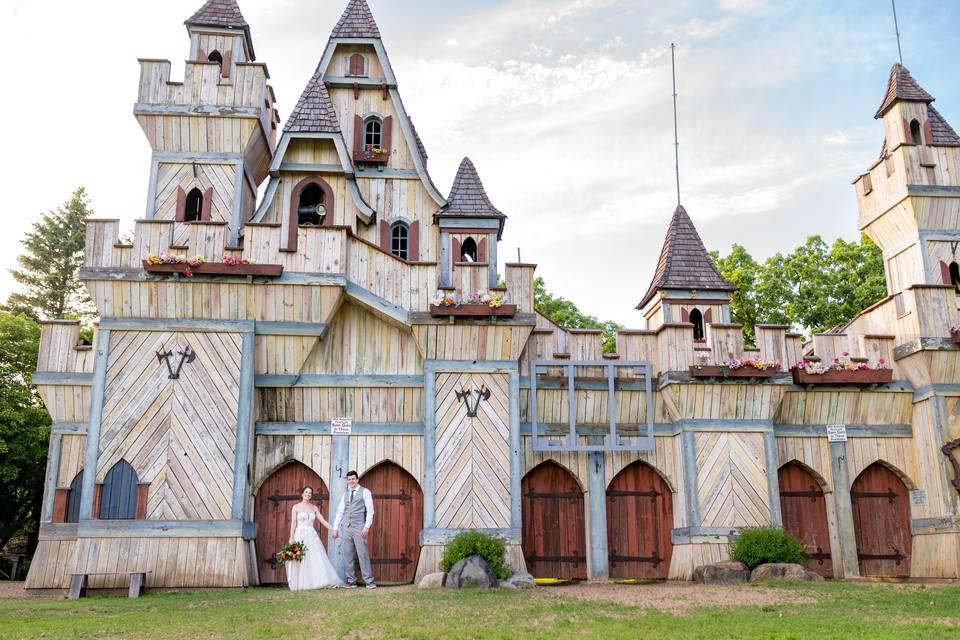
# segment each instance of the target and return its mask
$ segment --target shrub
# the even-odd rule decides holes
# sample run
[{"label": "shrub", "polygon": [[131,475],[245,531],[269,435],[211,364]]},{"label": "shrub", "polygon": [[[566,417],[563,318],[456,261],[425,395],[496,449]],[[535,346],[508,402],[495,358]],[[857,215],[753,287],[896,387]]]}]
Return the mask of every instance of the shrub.
[{"label": "shrub", "polygon": [[465,558],[475,555],[482,557],[490,566],[497,578],[502,580],[510,577],[512,571],[505,561],[506,550],[502,541],[491,535],[475,531],[468,531],[457,535],[446,547],[440,563],[441,570],[447,572],[451,570],[456,563]]},{"label": "shrub", "polygon": [[744,563],[750,570],[761,564],[768,563],[782,563],[805,564],[809,559],[804,545],[788,533],[782,529],[773,527],[759,527],[742,530],[733,543],[731,549],[731,559]]}]

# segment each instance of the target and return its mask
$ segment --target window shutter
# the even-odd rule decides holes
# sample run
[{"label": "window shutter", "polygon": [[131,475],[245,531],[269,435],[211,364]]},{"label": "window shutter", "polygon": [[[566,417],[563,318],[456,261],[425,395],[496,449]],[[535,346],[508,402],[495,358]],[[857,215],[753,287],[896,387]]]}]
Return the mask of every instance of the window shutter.
[{"label": "window shutter", "polygon": [[355,115],[354,124],[354,160],[357,160],[362,154],[364,146],[363,141],[364,132],[363,131],[363,118],[359,115]]},{"label": "window shutter", "polygon": [[477,253],[477,262],[483,263],[486,262],[486,258],[487,252],[486,253],[487,242],[487,238],[482,238],[478,244]]},{"label": "window shutter", "polygon": [[137,520],[141,520],[146,519],[146,514],[149,491],[150,484],[139,484],[137,487],[137,494],[136,511],[135,516]]},{"label": "window shutter", "polygon": [[186,194],[182,187],[177,187],[177,198],[176,213],[175,220],[182,223],[185,217]]},{"label": "window shutter", "polygon": [[207,61],[207,55],[203,48],[199,48],[198,51],[198,60],[203,62]]},{"label": "window shutter", "polygon": [[453,238],[452,242],[453,244],[453,251],[452,262],[462,262],[461,249],[461,244],[458,238]]},{"label": "window shutter", "polygon": [[408,242],[408,261],[413,262],[419,261],[419,242],[420,238],[419,221],[415,221],[410,224]]},{"label": "window shutter", "polygon": [[933,144],[932,126],[929,119],[924,122],[923,127],[924,144],[929,146]]},{"label": "window shutter", "polygon": [[685,323],[690,322],[689,315],[689,313],[687,309],[681,309],[681,322]]},{"label": "window shutter", "polygon": [[388,115],[383,121],[381,143],[381,148],[389,151],[391,149],[392,139],[392,125],[393,117]]},{"label": "window shutter", "polygon": [[221,78],[230,78],[232,56],[232,52],[227,51],[222,57],[221,70]]},{"label": "window shutter", "polygon": [[103,487],[102,483],[95,483],[94,488],[94,493],[91,517],[93,519],[100,519],[100,507],[103,491]]},{"label": "window shutter", "polygon": [[904,133],[904,139],[905,143],[910,144],[912,143],[912,136],[909,123],[906,118],[902,118],[903,129]]},{"label": "window shutter", "polygon": [[70,494],[71,490],[67,488],[57,488],[55,492],[52,516],[52,523],[65,523],[66,521]]},{"label": "window shutter", "polygon": [[948,285],[952,285],[952,280],[949,265],[943,261],[940,261],[940,266],[943,284]]},{"label": "window shutter", "polygon": [[712,323],[712,309],[707,309],[703,315],[704,326],[705,325],[709,323]]},{"label": "window shutter", "polygon": [[349,66],[349,74],[352,76],[361,76],[365,75],[365,62],[363,56],[358,53],[351,55]]},{"label": "window shutter", "polygon": [[210,221],[211,208],[213,193],[213,187],[208,187],[203,194],[203,199],[201,211],[201,221],[206,222]]},{"label": "window shutter", "polygon": [[380,232],[380,248],[387,253],[391,253],[391,229],[389,224],[382,219],[379,224]]}]

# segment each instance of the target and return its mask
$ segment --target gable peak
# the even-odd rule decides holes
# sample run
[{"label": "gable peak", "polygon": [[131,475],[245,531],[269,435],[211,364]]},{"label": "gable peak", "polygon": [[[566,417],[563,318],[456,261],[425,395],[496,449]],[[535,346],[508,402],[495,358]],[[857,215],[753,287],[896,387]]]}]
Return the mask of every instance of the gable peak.
[{"label": "gable peak", "polygon": [[350,0],[344,12],[331,33],[331,38],[371,38],[380,39],[381,35],[366,0]]}]

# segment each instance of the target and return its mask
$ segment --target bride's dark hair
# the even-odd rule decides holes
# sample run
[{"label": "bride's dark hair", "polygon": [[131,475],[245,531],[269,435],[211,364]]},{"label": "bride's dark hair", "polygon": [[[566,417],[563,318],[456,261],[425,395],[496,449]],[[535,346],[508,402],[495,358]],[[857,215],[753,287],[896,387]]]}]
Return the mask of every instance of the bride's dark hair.
[{"label": "bride's dark hair", "polygon": [[308,485],[306,486],[304,486],[301,490],[301,496],[307,489],[311,490],[312,494],[314,491],[313,487]]}]

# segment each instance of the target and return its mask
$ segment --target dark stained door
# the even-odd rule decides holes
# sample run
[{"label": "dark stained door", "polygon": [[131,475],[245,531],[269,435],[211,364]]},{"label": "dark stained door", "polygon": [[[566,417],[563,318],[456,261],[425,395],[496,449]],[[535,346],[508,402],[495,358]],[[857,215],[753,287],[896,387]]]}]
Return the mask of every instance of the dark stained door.
[{"label": "dark stained door", "polygon": [[608,487],[606,496],[609,561],[609,574],[611,578],[663,579],[667,577],[672,553],[671,530],[673,526],[672,493],[663,478],[649,466],[641,462],[635,462],[619,472]]},{"label": "dark stained door", "polygon": [[[277,565],[275,555],[289,540],[292,508],[301,498],[301,493],[304,486],[311,486],[314,490],[313,501],[325,518],[329,515],[328,503],[329,497],[328,488],[317,474],[302,463],[293,461],[278,469],[266,479],[259,489],[255,501],[255,519],[257,523],[256,549],[257,553],[260,584],[286,583],[285,568]],[[327,536],[319,531],[317,532],[326,548]]]},{"label": "dark stained door", "polygon": [[420,553],[419,536],[423,521],[423,495],[418,483],[409,473],[394,463],[388,461],[379,464],[365,473],[359,482],[373,494],[375,520],[368,538],[368,547],[374,576],[377,582],[383,584],[399,584],[413,582]]},{"label": "dark stained door", "polygon": [[906,486],[894,472],[880,463],[874,463],[863,471],[854,481],[851,492],[851,498],[860,573],[864,576],[906,577],[910,576],[910,562],[911,546],[909,496]]},{"label": "dark stained door", "polygon": [[546,462],[531,470],[522,480],[522,547],[529,572],[536,578],[555,578],[571,580],[585,580],[587,576],[585,519],[583,491],[573,476],[567,471],[553,462]]},{"label": "dark stained door", "polygon": [[825,497],[819,482],[805,469],[797,463],[791,462],[781,467],[778,472],[781,510],[785,530],[806,545],[807,551],[811,558],[806,568],[825,577],[833,577],[830,541]]}]

